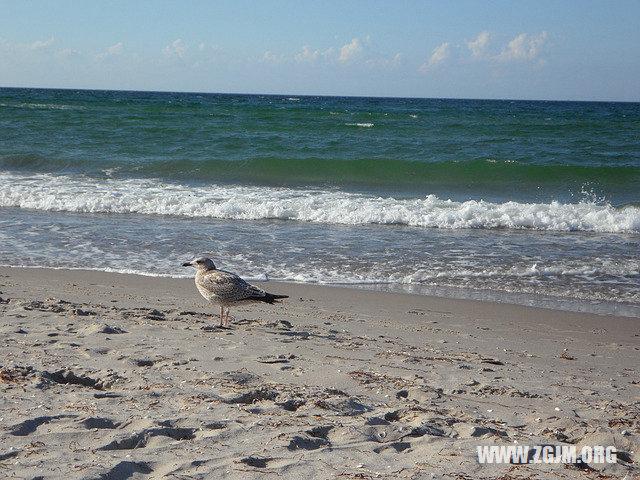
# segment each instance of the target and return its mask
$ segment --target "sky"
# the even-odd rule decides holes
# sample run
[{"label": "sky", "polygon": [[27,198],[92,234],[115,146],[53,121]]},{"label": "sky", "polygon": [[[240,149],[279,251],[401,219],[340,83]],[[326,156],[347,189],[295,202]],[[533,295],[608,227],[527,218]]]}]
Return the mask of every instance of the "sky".
[{"label": "sky", "polygon": [[27,87],[313,95],[342,95],[398,97],[640,101],[640,0],[477,1],[379,0],[164,1],[0,0],[0,87]]}]

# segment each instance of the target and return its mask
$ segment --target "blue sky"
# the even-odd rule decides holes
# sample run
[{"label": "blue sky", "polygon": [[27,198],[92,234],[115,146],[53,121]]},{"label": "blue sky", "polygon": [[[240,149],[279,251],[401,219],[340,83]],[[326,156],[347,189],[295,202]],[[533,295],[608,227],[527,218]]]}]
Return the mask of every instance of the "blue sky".
[{"label": "blue sky", "polygon": [[0,86],[122,89],[215,92],[473,98],[501,98],[640,101],[640,1],[426,1],[240,1],[112,1],[102,2],[57,0],[20,2],[0,0]]}]

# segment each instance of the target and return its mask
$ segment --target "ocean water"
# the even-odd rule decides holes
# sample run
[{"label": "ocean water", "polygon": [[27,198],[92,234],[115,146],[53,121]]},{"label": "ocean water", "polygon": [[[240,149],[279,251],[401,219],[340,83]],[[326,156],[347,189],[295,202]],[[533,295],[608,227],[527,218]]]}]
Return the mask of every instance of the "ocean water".
[{"label": "ocean water", "polygon": [[24,89],[0,89],[0,265],[91,269],[171,276],[190,276],[180,265],[197,254],[210,255],[219,266],[253,279],[348,285],[463,298],[473,298],[640,317],[640,103],[605,103],[273,96]]}]

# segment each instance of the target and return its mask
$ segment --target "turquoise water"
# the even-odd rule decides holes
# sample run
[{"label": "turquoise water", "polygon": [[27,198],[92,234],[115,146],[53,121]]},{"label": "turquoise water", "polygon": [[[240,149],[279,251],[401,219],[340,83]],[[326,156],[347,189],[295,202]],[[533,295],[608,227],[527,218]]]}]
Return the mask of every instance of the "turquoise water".
[{"label": "turquoise water", "polygon": [[0,98],[3,147],[0,165],[5,169],[98,175],[110,170],[119,177],[154,177],[166,180],[244,183],[276,185],[331,186],[426,194],[438,190],[470,192],[476,197],[486,197],[488,191],[508,198],[516,192],[561,200],[590,186],[616,204],[632,199],[640,179],[639,104],[347,98],[331,97],[287,97],[3,89]]},{"label": "turquoise water", "polygon": [[0,89],[0,260],[1,264],[88,268],[177,276],[185,273],[177,266],[186,258],[200,252],[215,257],[221,265],[251,277],[309,282],[358,284],[456,296],[472,296],[534,304],[552,300],[567,307],[636,315],[640,304],[640,103],[605,103],[310,97],[22,89]]}]

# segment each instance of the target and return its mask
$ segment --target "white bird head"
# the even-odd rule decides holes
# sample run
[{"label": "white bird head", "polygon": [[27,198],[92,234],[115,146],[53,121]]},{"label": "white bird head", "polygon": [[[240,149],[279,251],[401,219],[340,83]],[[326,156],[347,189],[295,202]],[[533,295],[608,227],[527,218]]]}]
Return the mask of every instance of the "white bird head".
[{"label": "white bird head", "polygon": [[185,267],[188,266],[192,266],[198,270],[202,270],[206,271],[211,270],[215,270],[216,266],[212,260],[206,257],[199,257],[189,262],[184,263],[181,265]]}]

